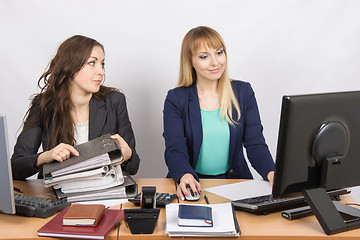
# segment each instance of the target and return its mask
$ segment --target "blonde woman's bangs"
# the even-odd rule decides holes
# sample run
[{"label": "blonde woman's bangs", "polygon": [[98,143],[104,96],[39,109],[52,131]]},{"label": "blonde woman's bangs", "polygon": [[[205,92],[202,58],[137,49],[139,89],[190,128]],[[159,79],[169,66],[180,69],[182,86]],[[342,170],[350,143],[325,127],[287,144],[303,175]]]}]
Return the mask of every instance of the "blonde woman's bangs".
[{"label": "blonde woman's bangs", "polygon": [[222,41],[216,36],[211,35],[207,34],[207,35],[199,37],[190,44],[190,51],[193,57],[196,54],[200,48],[204,47],[204,48],[206,51],[211,48],[216,49],[223,49],[226,55],[226,50],[224,45]]}]

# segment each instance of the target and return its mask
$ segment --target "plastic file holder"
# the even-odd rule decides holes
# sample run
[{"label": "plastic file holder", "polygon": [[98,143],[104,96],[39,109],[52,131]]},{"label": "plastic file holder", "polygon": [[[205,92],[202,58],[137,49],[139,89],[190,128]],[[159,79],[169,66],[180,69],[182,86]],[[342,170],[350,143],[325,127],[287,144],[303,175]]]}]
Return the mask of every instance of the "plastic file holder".
[{"label": "plastic file holder", "polygon": [[132,234],[152,234],[156,226],[160,210],[161,209],[126,209],[124,210],[125,214],[125,218],[128,225]]},{"label": "plastic file holder", "polygon": [[156,187],[142,187],[141,200],[140,204],[142,208],[140,209],[125,209],[124,211],[125,215],[125,219],[130,230],[132,234],[152,234],[154,230],[158,220],[160,209],[155,208],[156,204]]}]

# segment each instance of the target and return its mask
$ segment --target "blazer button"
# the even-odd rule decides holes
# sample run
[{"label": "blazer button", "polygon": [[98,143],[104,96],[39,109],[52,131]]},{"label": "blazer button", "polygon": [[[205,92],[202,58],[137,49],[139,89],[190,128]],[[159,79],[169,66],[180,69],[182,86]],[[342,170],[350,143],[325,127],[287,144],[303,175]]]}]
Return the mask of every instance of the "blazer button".
[{"label": "blazer button", "polygon": [[231,169],[230,168],[229,173],[233,173],[233,169]]}]

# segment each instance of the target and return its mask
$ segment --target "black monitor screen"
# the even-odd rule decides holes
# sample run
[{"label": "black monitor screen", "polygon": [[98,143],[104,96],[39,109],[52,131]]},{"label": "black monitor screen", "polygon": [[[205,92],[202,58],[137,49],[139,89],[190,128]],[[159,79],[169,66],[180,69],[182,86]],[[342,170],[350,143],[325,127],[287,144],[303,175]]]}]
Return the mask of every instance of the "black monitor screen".
[{"label": "black monitor screen", "polygon": [[[282,100],[282,106],[279,131],[273,191],[273,197],[277,198],[287,193],[298,192],[304,189],[318,188],[320,187],[329,190],[360,185],[360,91],[354,92],[345,92],[291,96],[284,96]],[[330,166],[326,166],[330,169],[325,171],[328,176],[324,176],[323,163],[323,159],[332,159]]]}]

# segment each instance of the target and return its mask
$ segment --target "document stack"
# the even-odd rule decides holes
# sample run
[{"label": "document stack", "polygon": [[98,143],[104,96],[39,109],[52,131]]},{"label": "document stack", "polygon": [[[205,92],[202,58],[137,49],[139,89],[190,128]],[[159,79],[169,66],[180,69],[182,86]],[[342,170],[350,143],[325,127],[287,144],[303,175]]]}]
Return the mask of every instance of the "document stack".
[{"label": "document stack", "polygon": [[[205,204],[207,205],[199,204],[193,205],[173,203],[166,205],[166,231],[170,237],[225,237],[240,236],[240,230],[231,201],[227,203],[217,204]],[[200,224],[201,222],[205,222],[205,224]],[[211,213],[209,213],[209,209],[211,209]],[[184,218],[188,220],[184,222]],[[178,211],[180,206],[180,212]]]},{"label": "document stack", "polygon": [[137,192],[137,186],[133,179],[125,172],[123,172],[120,165],[113,165],[122,161],[123,157],[117,141],[110,138],[110,133],[98,138],[82,144],[74,146],[78,151],[80,156],[73,156],[62,162],[54,162],[44,165],[43,169],[44,177],[44,185],[47,187],[53,187],[58,198],[65,199],[70,202],[105,199],[116,198],[122,198],[133,197]]}]

